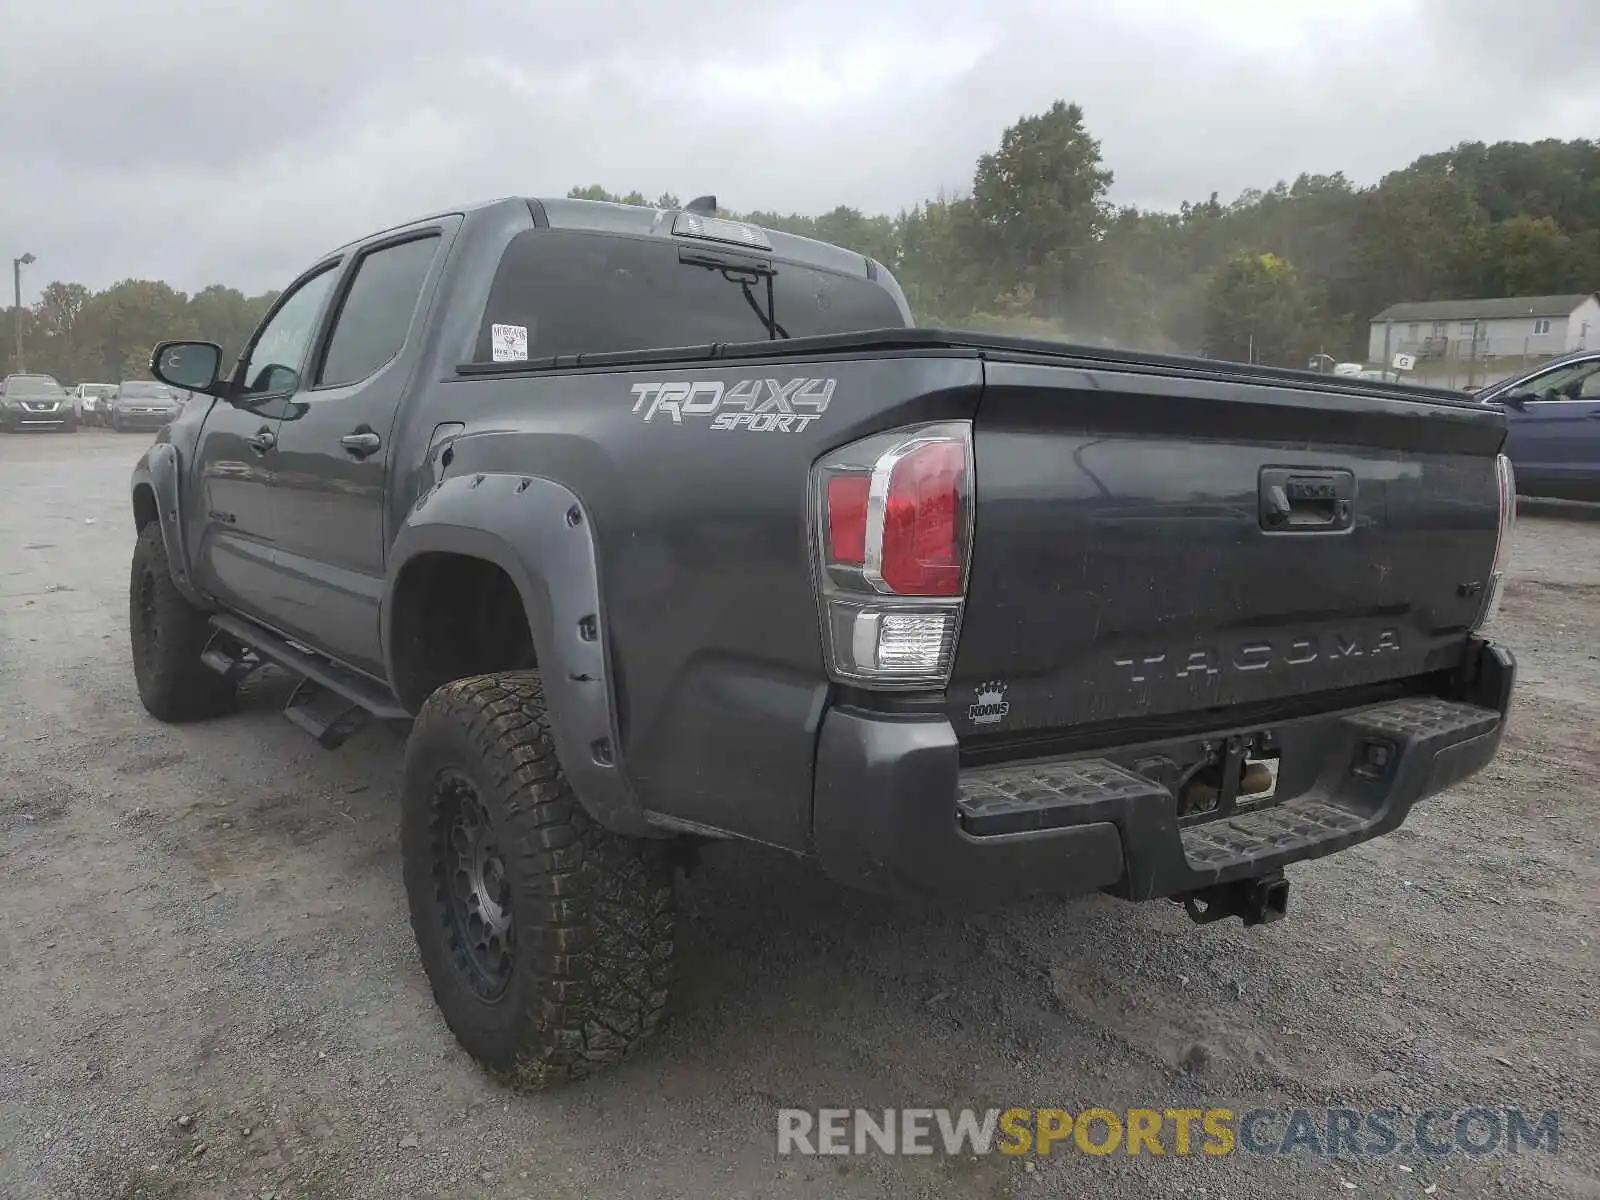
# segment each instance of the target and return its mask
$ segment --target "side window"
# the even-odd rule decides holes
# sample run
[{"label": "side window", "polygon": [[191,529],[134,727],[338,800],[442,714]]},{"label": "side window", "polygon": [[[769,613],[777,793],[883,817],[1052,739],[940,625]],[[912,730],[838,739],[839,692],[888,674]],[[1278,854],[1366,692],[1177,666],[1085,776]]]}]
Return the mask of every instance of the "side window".
[{"label": "side window", "polygon": [[394,358],[404,344],[425,281],[439,243],[437,234],[372,250],[358,261],[353,279],[341,307],[316,380],[317,386],[328,387],[358,382],[371,376]]},{"label": "side window", "polygon": [[250,351],[243,380],[245,391],[253,393],[266,393],[285,389],[301,366],[325,301],[338,273],[331,266],[302,283],[281,305],[261,331]]},{"label": "side window", "polygon": [[1600,362],[1585,362],[1562,366],[1528,380],[1516,390],[1534,399],[1543,400],[1566,400],[1593,397],[1600,394]]}]

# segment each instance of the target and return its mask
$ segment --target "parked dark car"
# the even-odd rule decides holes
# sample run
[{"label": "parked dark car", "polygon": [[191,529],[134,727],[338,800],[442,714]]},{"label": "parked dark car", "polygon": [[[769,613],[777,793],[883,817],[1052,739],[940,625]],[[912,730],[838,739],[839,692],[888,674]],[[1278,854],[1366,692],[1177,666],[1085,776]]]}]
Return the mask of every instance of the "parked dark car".
[{"label": "parked dark car", "polygon": [[142,381],[123,381],[106,403],[105,422],[113,431],[154,431],[173,420],[183,411],[184,403],[174,389],[158,382]]},{"label": "parked dark car", "polygon": [[558,1084],[621,1058],[663,1019],[673,951],[673,871],[710,839],[750,840],[810,859],[843,884],[959,904],[1102,890],[1132,901],[1176,900],[1197,920],[1271,921],[1285,914],[1288,867],[1394,831],[1421,799],[1482,769],[1499,746],[1515,663],[1481,633],[1495,609],[1515,507],[1502,414],[1446,391],[1254,366],[913,327],[903,292],[885,266],[842,248],[717,217],[708,197],[684,211],[525,198],[454,210],[364,238],[321,257],[288,286],[229,370],[214,342],[163,342],[151,358],[158,379],[206,394],[160,433],[131,476],[130,656],[140,701],[158,720],[187,721],[228,712],[240,681],[268,662],[299,677],[284,715],[331,747],[372,717],[410,723],[399,802],[402,869],[421,961],[448,1025],[475,1058],[517,1086]]},{"label": "parked dark car", "polygon": [[1533,496],[1600,502],[1600,348],[1577,351],[1474,393],[1474,400],[1504,409],[1508,423],[1507,452],[1514,465],[1518,493]]},{"label": "parked dark car", "polygon": [[74,398],[52,376],[39,374],[11,374],[0,383],[0,432],[44,431],[77,432],[78,416]]}]

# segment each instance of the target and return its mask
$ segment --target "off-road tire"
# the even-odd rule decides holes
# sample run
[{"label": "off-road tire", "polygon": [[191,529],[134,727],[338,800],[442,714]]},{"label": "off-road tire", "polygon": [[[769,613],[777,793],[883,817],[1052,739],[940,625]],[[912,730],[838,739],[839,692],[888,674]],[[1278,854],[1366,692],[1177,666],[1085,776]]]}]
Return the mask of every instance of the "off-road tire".
[{"label": "off-road tire", "polygon": [[[563,774],[552,742],[539,671],[517,671],[460,679],[435,690],[418,713],[406,747],[402,797],[402,858],[413,931],[437,1004],[457,1040],[485,1069],[518,1091],[542,1090],[570,1082],[623,1059],[652,1034],[662,1019],[670,984],[674,936],[672,872],[663,842],[616,835],[589,818]],[[458,830],[450,816],[463,802],[445,787],[470,789],[498,847],[496,869],[511,911],[511,945],[498,959],[506,978],[498,995],[487,997],[469,939],[474,929],[450,895],[467,878],[458,868]]]},{"label": "off-road tire", "polygon": [[236,703],[236,687],[200,660],[212,632],[207,613],[190,604],[178,591],[171,577],[159,523],[151,520],[139,533],[132,560],[129,597],[130,646],[139,696],[147,711],[161,721],[176,723],[203,719],[232,711]]}]

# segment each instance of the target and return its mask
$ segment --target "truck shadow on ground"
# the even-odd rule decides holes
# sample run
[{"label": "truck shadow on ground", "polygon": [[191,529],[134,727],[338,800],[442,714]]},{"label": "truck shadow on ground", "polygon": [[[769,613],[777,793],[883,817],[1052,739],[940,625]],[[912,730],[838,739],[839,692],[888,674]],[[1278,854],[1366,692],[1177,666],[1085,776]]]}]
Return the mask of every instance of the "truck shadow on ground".
[{"label": "truck shadow on ground", "polygon": [[[985,1084],[1014,1086],[1024,1063],[1050,1076],[1076,1062],[1102,1060],[1109,1042],[1130,1058],[1119,1070],[1147,1070],[1154,1077],[1188,1076],[1228,1052],[1207,1039],[1212,1023],[1199,1018],[1194,990],[1184,995],[1178,976],[1207,977],[1219,938],[1199,937],[1175,905],[1134,905],[1101,897],[1049,898],[975,911],[885,898],[840,888],[807,861],[767,848],[729,842],[707,845],[697,868],[678,882],[679,961],[669,1019],[660,1038],[621,1077],[639,1069],[652,1076],[715,1056],[725,1068],[800,1082],[813,1063],[819,1088],[837,1090],[844,1061],[859,1082],[863,1067],[922,1094],[948,1096]],[[395,910],[379,918],[386,927],[406,921],[398,847],[398,770],[404,728],[370,727],[331,755],[277,716],[294,683],[276,672],[262,671],[241,695],[240,712],[215,724],[246,724],[268,753],[293,755],[294,770],[275,781],[242,781],[227,808],[197,800],[165,843],[211,881],[267,868],[284,877],[377,877]],[[1141,962],[1156,943],[1192,964],[1173,973],[1172,1003],[1141,972]],[[426,989],[414,957],[406,955],[413,986]],[[153,758],[146,749],[124,772]]]},{"label": "truck shadow on ground", "polygon": [[[1133,1102],[1185,1093],[1301,1093],[1311,1081],[1384,1088],[1395,1076],[1371,1038],[1355,1028],[1339,997],[1349,986],[1385,994],[1380,1036],[1392,1040],[1415,1019],[1393,955],[1375,944],[1367,962],[1329,956],[1339,920],[1321,909],[1343,887],[1316,864],[1297,877],[1300,908],[1289,921],[1251,931],[1229,922],[1198,930],[1170,903],[1131,904],[1105,897],[1043,898],[978,911],[889,900],[840,888],[806,861],[764,848],[731,842],[708,845],[696,870],[679,881],[679,955],[674,993],[663,1033],[631,1062],[570,1092],[571,1103],[605,1103],[643,1087],[686,1098],[729,1086],[745,1088],[758,1105],[949,1104],[956,1099],[1125,1095]],[[371,726],[336,753],[325,752],[277,715],[293,684],[270,670],[253,679],[237,714],[205,727],[246,726],[253,746],[285,769],[272,779],[239,779],[225,809],[199,797],[161,841],[212,884],[259,881],[264,905],[298,907],[306,879],[358,880],[322,935],[346,944],[347,961],[373,961],[354,940],[376,926],[384,930],[381,989],[413,998],[424,1026],[404,1032],[405,1041],[453,1045],[434,1012],[412,947],[400,879],[397,790],[404,731]]]}]

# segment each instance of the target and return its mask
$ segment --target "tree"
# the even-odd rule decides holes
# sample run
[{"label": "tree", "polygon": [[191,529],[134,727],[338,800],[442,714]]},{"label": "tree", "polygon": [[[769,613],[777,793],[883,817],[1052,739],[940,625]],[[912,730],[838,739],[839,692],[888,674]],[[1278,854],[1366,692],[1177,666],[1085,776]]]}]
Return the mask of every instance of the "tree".
[{"label": "tree", "polygon": [[93,374],[110,382],[118,379],[129,361],[142,355],[146,361],[150,348],[160,340],[196,337],[198,332],[185,295],[161,281],[126,279],[93,296],[84,307],[83,318],[91,324],[99,345]]},{"label": "tree", "polygon": [[85,345],[82,314],[93,294],[81,284],[56,281],[45,286],[32,313],[30,340],[28,346],[28,359],[50,364],[63,379],[76,380],[92,361],[94,347]]},{"label": "tree", "polygon": [[1485,294],[1482,267],[1489,228],[1487,218],[1464,179],[1456,174],[1429,170],[1407,170],[1390,174],[1375,188],[1361,197],[1353,227],[1355,267],[1362,277],[1361,286],[1353,290],[1351,300],[1371,314],[1397,300],[1453,299]]},{"label": "tree", "polygon": [[1483,275],[1489,294],[1514,296],[1556,294],[1579,287],[1582,281],[1569,270],[1574,261],[1574,248],[1571,240],[1553,218],[1518,215],[1492,227],[1489,236],[1489,251]]},{"label": "tree", "polygon": [[149,364],[152,347],[132,347],[126,351],[121,365],[115,376],[119,382],[123,380],[150,380]]},{"label": "tree", "polygon": [[237,289],[212,284],[196,293],[188,302],[188,316],[196,337],[216,342],[224,349],[224,362],[231,360],[242,350],[250,335],[261,321],[275,296],[273,292],[255,297],[247,297]]},{"label": "tree", "polygon": [[566,198],[615,203],[619,203],[646,207],[666,209],[676,209],[681,207],[678,197],[669,192],[663,192],[653,201],[648,200],[642,193],[636,190],[625,194],[611,193],[601,186],[597,184],[570,188]]},{"label": "tree", "polygon": [[1304,367],[1319,341],[1313,325],[1314,309],[1291,263],[1276,254],[1234,255],[1215,273],[1207,287],[1204,298],[1206,353],[1217,358]]},{"label": "tree", "polygon": [[1001,291],[1020,285],[1032,286],[1040,315],[1061,313],[1070,298],[1087,288],[1097,258],[1093,249],[1105,231],[1110,216],[1104,198],[1114,175],[1101,167],[1100,143],[1086,131],[1081,107],[1058,100],[1044,114],[1025,117],[1003,132],[998,151],[980,157],[974,178],[973,204],[994,269],[993,281]]},{"label": "tree", "polygon": [[975,251],[979,238],[979,223],[970,199],[939,197],[900,215],[895,228],[897,276],[914,314],[923,322],[936,325],[958,323],[980,303],[982,280],[989,272]]}]

